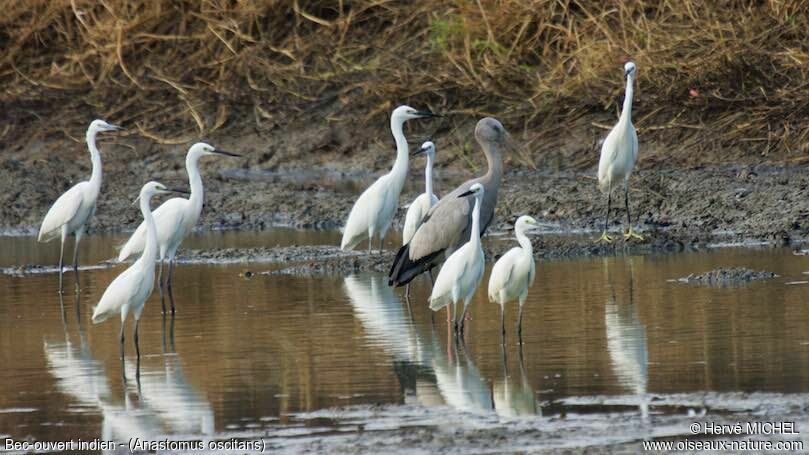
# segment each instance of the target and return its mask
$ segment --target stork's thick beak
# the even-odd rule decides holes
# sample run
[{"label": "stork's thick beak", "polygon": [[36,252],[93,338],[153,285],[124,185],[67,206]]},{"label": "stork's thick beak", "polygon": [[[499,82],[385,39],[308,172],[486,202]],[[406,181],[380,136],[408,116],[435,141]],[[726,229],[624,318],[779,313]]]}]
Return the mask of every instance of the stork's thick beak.
[{"label": "stork's thick beak", "polygon": [[214,153],[226,156],[235,157],[242,157],[242,155],[230,152],[220,149],[214,149]]},{"label": "stork's thick beak", "polygon": [[417,111],[415,114],[422,118],[437,117],[443,117],[443,115],[431,112],[432,111],[427,110],[423,110],[421,111]]}]

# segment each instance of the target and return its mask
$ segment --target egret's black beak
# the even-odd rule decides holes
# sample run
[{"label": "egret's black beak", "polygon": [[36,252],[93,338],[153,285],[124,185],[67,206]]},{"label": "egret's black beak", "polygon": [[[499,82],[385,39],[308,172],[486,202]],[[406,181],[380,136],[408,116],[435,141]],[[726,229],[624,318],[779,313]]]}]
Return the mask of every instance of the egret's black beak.
[{"label": "egret's black beak", "polygon": [[462,198],[475,194],[475,191],[469,190],[459,195],[458,198]]},{"label": "egret's black beak", "polygon": [[427,152],[428,148],[424,147],[421,147],[410,155],[413,157],[419,156]]},{"label": "egret's black beak", "polygon": [[430,111],[426,110],[422,110],[424,111],[417,111],[415,114],[422,118],[437,117],[443,117],[443,115],[434,113]]},{"label": "egret's black beak", "polygon": [[190,192],[184,189],[178,188],[167,188],[165,191],[169,193],[173,193],[185,195],[190,195]]},{"label": "egret's black beak", "polygon": [[240,157],[243,155],[241,155],[223,150],[221,149],[214,149],[214,153],[226,156],[235,157]]},{"label": "egret's black beak", "polygon": [[126,129],[122,127],[117,125],[111,124],[108,125],[111,127],[111,131],[123,131]]}]

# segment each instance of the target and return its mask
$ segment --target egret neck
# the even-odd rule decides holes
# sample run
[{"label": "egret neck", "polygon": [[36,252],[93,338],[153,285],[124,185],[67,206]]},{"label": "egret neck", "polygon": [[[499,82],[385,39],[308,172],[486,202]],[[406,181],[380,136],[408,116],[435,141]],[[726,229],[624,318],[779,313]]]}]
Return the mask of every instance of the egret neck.
[{"label": "egret neck", "polygon": [[427,154],[427,162],[425,172],[425,192],[428,198],[428,205],[432,206],[433,193],[432,176],[433,158],[432,154]]},{"label": "egret neck", "polygon": [[198,166],[198,163],[201,155],[196,153],[189,153],[186,158],[186,168],[189,179],[190,192],[189,201],[198,216],[202,209],[204,194],[202,181]]},{"label": "egret neck", "polygon": [[478,192],[475,196],[475,202],[472,214],[472,227],[470,237],[470,242],[476,247],[475,251],[481,250],[480,227],[480,207],[482,202],[483,194]]},{"label": "egret neck", "polygon": [[525,253],[528,257],[532,257],[532,244],[530,240],[525,233],[525,228],[521,228],[516,230],[516,237],[518,242],[522,248],[524,255]]},{"label": "egret neck", "polygon": [[92,188],[94,188],[96,192],[100,191],[102,179],[102,164],[99,150],[96,145],[96,139],[97,131],[93,128],[89,128],[86,133],[86,141],[91,154],[92,172],[89,182]]},{"label": "egret neck", "polygon": [[391,130],[394,137],[397,149],[397,156],[393,167],[391,173],[395,180],[394,180],[400,187],[403,186],[408,170],[408,145],[403,130],[404,120],[396,116],[391,116]]},{"label": "egret neck", "polygon": [[150,207],[150,203],[151,195],[141,192],[140,198],[140,208],[146,224],[146,243],[142,254],[138,261],[140,267],[145,269],[150,266],[154,269],[155,259],[157,255],[157,229]]},{"label": "egret neck", "polygon": [[624,124],[632,124],[631,115],[633,99],[633,75],[631,74],[626,77],[627,81],[625,97],[623,104],[623,107],[619,121]]}]

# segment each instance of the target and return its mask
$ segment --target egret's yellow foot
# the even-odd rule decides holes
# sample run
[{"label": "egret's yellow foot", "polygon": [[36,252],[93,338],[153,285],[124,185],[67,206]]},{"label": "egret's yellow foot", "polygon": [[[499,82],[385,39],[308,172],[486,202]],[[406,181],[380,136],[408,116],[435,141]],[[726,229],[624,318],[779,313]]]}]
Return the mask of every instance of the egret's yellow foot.
[{"label": "egret's yellow foot", "polygon": [[635,239],[639,241],[644,241],[644,237],[634,232],[632,228],[630,227],[628,232],[624,233],[624,239],[625,241],[629,241],[633,239]]},{"label": "egret's yellow foot", "polygon": [[605,243],[611,243],[613,239],[609,236],[608,236],[606,231],[604,231],[600,237],[596,241],[596,243],[604,242]]}]

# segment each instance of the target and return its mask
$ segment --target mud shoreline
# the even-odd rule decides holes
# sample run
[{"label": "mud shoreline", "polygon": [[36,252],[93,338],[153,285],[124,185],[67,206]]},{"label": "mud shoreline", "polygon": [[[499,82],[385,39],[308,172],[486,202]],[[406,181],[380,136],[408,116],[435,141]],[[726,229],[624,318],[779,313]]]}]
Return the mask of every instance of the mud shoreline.
[{"label": "mud shoreline", "polygon": [[[616,237],[612,244],[594,244],[602,226],[606,199],[597,189],[592,172],[555,172],[518,170],[507,172],[499,198],[496,218],[488,233],[490,257],[496,257],[512,245],[508,241],[513,220],[521,214],[532,214],[543,226],[533,234],[537,258],[555,258],[672,252],[703,249],[719,245],[748,244],[798,247],[809,235],[809,173],[806,168],[728,166],[693,169],[642,169],[632,176],[630,195],[633,223],[645,237],[644,242],[625,242],[620,234],[626,223],[622,191],[615,191],[609,231]],[[213,164],[207,165],[205,204],[199,230],[264,230],[279,226],[307,229],[339,229],[355,198],[376,174],[361,175],[315,167],[304,170],[269,171],[220,168]],[[210,259],[244,262],[256,256],[270,256],[269,262],[326,260],[339,263],[336,270],[378,269],[382,266],[363,254],[342,254],[325,246],[319,249],[263,251],[182,252],[183,259],[195,261]],[[114,169],[108,176],[90,233],[126,232],[135,228],[140,218],[127,195],[135,192],[140,181],[118,175]],[[29,199],[19,190],[16,200],[2,209],[5,232],[35,234],[38,222],[58,194],[56,185]],[[415,162],[393,226],[399,230],[405,213],[404,205],[419,193],[423,175]],[[2,168],[7,178],[0,179],[10,192],[14,181],[29,185],[41,178],[33,176],[20,180],[27,173],[44,173],[42,165],[33,171],[9,165],[8,159]],[[437,191],[442,195],[471,174],[452,169],[438,171]],[[163,171],[156,178],[173,182],[183,182],[184,168]],[[387,253],[392,254],[398,246],[392,238],[386,242]],[[84,163],[72,163],[74,168],[84,168]]]}]

